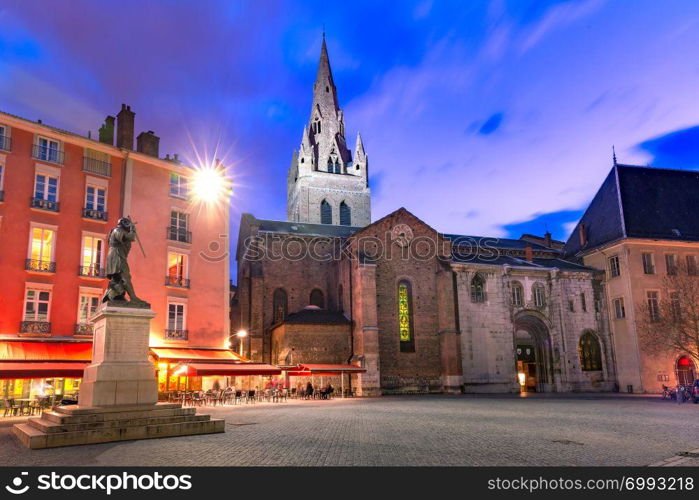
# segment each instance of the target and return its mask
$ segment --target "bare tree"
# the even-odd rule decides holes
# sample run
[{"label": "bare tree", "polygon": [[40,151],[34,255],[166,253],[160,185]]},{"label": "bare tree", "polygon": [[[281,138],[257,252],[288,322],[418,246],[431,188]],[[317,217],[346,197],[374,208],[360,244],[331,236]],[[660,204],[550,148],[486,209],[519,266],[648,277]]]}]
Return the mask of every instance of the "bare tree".
[{"label": "bare tree", "polygon": [[676,265],[671,274],[664,277],[658,292],[649,292],[644,302],[638,305],[638,315],[637,324],[642,348],[645,352],[655,355],[666,353],[682,353],[691,357],[695,362],[699,364],[699,276],[696,269]]}]

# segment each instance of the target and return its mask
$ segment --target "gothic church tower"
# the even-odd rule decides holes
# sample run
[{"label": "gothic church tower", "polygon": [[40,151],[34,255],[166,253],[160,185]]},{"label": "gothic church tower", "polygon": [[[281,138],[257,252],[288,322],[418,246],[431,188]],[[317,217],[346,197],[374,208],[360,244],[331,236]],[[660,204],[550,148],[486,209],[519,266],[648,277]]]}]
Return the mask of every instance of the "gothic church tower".
[{"label": "gothic church tower", "polygon": [[323,38],[319,66],[313,90],[313,102],[309,122],[305,127],[299,150],[294,152],[288,178],[287,201],[287,216],[289,221],[355,226],[365,226],[371,223],[370,202],[370,190],[368,184],[368,160],[360,134],[357,135],[354,158],[346,143],[345,136],[344,115],[338,104],[337,91],[333,79],[324,35]]}]

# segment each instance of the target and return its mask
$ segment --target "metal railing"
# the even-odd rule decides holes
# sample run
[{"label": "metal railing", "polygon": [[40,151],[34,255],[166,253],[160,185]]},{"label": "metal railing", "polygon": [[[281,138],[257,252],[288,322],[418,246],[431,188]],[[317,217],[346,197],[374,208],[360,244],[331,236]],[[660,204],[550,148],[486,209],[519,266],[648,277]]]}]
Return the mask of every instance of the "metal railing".
[{"label": "metal railing", "polygon": [[112,167],[110,162],[84,156],[83,159],[83,171],[107,177],[111,177],[111,167]]},{"label": "metal railing", "polygon": [[173,340],[188,340],[188,330],[170,329],[165,329],[165,338]]},{"label": "metal railing", "polygon": [[78,276],[105,278],[105,270],[99,265],[90,265],[86,266],[78,266]]},{"label": "metal railing", "polygon": [[96,220],[107,221],[108,217],[108,213],[105,211],[93,209],[83,208],[83,217]]},{"label": "metal railing", "polygon": [[20,324],[20,333],[25,333],[46,334],[51,333],[51,323],[44,321],[22,321]]},{"label": "metal railing", "polygon": [[63,165],[64,161],[64,152],[59,150],[35,144],[32,150],[32,155],[35,159]]},{"label": "metal railing", "polygon": [[166,237],[168,240],[186,243],[191,243],[191,232],[184,229],[172,226],[168,226],[166,229]]},{"label": "metal railing", "polygon": [[60,211],[59,210],[59,202],[55,201],[52,201],[41,198],[32,197],[30,200],[30,206],[33,208],[38,208],[44,210],[56,212]]},{"label": "metal railing", "polygon": [[182,277],[174,276],[169,276],[169,275],[165,277],[165,285],[167,286],[183,288],[190,288],[190,280]]},{"label": "metal railing", "polygon": [[74,330],[74,334],[79,335],[92,335],[93,333],[93,325],[88,323],[77,323],[75,326]]},{"label": "metal railing", "polygon": [[26,259],[25,264],[25,270],[32,271],[51,273],[56,273],[56,262],[53,262],[44,260],[30,259]]},{"label": "metal railing", "polygon": [[4,135],[0,135],[0,150],[11,151],[12,144],[12,140],[11,137]]}]

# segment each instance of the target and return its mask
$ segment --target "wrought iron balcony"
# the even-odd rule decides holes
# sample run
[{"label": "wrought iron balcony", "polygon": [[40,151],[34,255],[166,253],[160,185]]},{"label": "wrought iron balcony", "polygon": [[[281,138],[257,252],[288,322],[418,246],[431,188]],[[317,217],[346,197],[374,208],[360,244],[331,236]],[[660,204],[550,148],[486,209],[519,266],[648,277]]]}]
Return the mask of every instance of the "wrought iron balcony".
[{"label": "wrought iron balcony", "polygon": [[188,340],[188,330],[170,329],[165,329],[165,338],[172,340]]},{"label": "wrought iron balcony", "polygon": [[83,210],[83,217],[96,220],[104,221],[106,222],[108,218],[108,214],[106,211],[90,209],[85,207]]},{"label": "wrought iron balcony", "polygon": [[11,151],[12,142],[11,137],[4,135],[0,135],[0,150],[9,151]]},{"label": "wrought iron balcony", "polygon": [[56,273],[56,262],[47,261],[43,260],[31,259],[26,259],[25,264],[25,270],[32,271],[51,273]]},{"label": "wrought iron balcony", "polygon": [[165,285],[167,286],[183,288],[190,288],[190,280],[182,277],[174,276],[169,276],[169,275],[165,277]]},{"label": "wrought iron balcony", "polygon": [[64,165],[64,152],[59,150],[36,144],[33,145],[32,156],[36,159],[57,164]]},{"label": "wrought iron balcony", "polygon": [[191,232],[181,228],[170,226],[166,227],[166,237],[168,240],[186,243],[191,243]]},{"label": "wrought iron balcony", "polygon": [[77,323],[75,326],[74,330],[74,334],[79,335],[93,335],[93,325],[89,323]]},{"label": "wrought iron balcony", "polygon": [[83,159],[83,171],[107,177],[111,177],[111,167],[112,167],[110,162],[84,156]]},{"label": "wrought iron balcony", "polygon": [[51,333],[51,323],[44,321],[22,321],[20,325],[20,333],[24,333],[45,334]]},{"label": "wrought iron balcony", "polygon": [[96,265],[90,265],[86,266],[78,266],[78,276],[90,277],[105,278],[105,270],[100,267],[102,266]]},{"label": "wrought iron balcony", "polygon": [[33,208],[37,208],[48,211],[57,212],[59,211],[59,202],[55,201],[46,200],[42,198],[33,197],[30,201],[30,206]]}]

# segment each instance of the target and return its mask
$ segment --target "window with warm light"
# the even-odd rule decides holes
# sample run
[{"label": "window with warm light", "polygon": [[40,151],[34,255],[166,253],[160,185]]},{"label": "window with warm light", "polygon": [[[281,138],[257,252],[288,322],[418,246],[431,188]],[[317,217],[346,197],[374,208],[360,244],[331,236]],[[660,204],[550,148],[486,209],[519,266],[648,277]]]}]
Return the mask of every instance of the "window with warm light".
[{"label": "window with warm light", "polygon": [[188,255],[176,252],[168,252],[168,259],[167,282],[168,286],[188,287]]},{"label": "window with warm light", "polygon": [[100,237],[90,235],[86,235],[83,238],[80,274],[84,276],[100,276],[102,268],[103,256],[103,249],[105,245],[104,239]]},{"label": "window with warm light", "polygon": [[578,347],[582,371],[598,371],[602,370],[602,364],[600,344],[596,336],[590,332],[586,332],[581,336]]},{"label": "window with warm light", "polygon": [[29,260],[28,264],[31,270],[47,271],[51,271],[53,259],[55,242],[55,230],[36,226],[32,228],[32,237],[30,245]]}]

